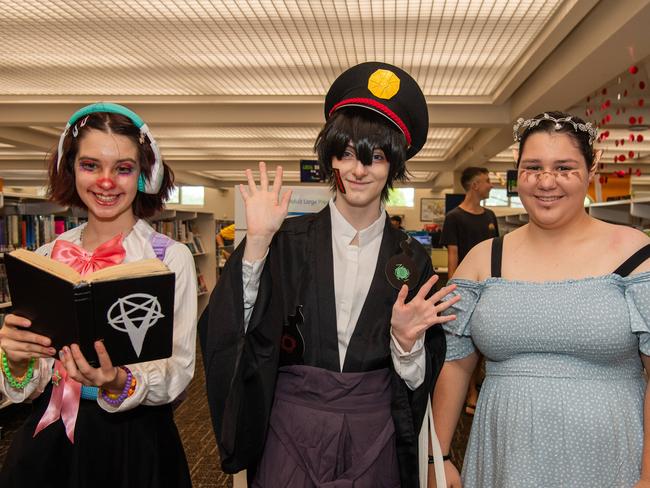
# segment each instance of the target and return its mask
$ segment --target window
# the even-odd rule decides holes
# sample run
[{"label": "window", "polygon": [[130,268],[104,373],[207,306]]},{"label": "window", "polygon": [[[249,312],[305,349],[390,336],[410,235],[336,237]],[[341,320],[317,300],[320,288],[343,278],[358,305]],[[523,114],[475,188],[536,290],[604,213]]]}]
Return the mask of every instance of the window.
[{"label": "window", "polygon": [[515,196],[511,197],[507,197],[507,190],[504,188],[493,188],[490,192],[489,197],[481,202],[481,205],[488,207],[500,207],[523,208],[520,198]]},{"label": "window", "polygon": [[179,201],[180,192],[178,187],[174,186],[171,193],[169,198],[166,203],[178,204],[180,200]]},{"label": "window", "polygon": [[390,190],[388,195],[388,199],[385,206],[392,207],[407,207],[414,208],[415,192],[415,188],[395,188]]},{"label": "window", "polygon": [[186,186],[176,187],[175,185],[170,196],[166,203],[173,204],[204,206],[204,186]]},{"label": "window", "polygon": [[204,186],[181,186],[180,199],[182,205],[204,205]]}]

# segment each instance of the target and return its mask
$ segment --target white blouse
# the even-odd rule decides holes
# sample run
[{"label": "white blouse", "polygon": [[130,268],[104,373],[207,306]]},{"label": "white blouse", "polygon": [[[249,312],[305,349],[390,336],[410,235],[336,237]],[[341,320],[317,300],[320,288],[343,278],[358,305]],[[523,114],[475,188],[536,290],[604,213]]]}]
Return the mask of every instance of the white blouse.
[{"label": "white blouse", "polygon": [[[163,262],[175,275],[174,324],[172,357],[128,366],[137,380],[137,386],[133,395],[116,407],[105,402],[100,396],[97,401],[101,408],[109,412],[125,411],[140,405],[163,405],[171,402],[182,393],[193,377],[195,365],[197,310],[197,282],[194,260],[188,248],[183,244],[176,242],[167,248]],[[35,365],[33,378],[24,389],[16,389],[10,386],[4,374],[0,374],[0,391],[16,404],[40,395],[51,380],[54,358],[41,359]],[[124,238],[123,243],[126,252],[125,263],[157,257],[150,243],[150,238],[154,230],[145,220],[138,220],[129,234]],[[81,245],[80,237],[86,223],[62,234],[57,238]],[[36,252],[42,255],[49,255],[55,241],[40,247]]]}]

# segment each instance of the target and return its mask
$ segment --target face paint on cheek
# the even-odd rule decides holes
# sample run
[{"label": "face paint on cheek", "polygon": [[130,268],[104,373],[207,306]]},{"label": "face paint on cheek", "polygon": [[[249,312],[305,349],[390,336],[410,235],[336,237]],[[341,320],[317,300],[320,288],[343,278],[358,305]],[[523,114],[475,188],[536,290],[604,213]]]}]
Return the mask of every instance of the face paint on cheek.
[{"label": "face paint on cheek", "polygon": [[336,187],[340,193],[345,194],[347,193],[343,184],[342,178],[341,178],[339,169],[335,168],[333,168],[333,172],[334,174]]}]

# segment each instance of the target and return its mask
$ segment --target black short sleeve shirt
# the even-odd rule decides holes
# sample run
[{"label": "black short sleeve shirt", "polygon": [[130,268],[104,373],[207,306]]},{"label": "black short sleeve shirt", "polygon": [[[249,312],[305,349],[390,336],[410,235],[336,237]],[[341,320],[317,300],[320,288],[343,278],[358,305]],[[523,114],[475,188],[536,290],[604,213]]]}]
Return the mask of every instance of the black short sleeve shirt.
[{"label": "black short sleeve shirt", "polygon": [[447,214],[444,221],[441,239],[441,244],[446,246],[453,245],[458,246],[458,261],[459,263],[478,242],[499,236],[496,216],[493,211],[486,209],[480,214],[473,214],[466,211],[460,207],[456,207]]}]

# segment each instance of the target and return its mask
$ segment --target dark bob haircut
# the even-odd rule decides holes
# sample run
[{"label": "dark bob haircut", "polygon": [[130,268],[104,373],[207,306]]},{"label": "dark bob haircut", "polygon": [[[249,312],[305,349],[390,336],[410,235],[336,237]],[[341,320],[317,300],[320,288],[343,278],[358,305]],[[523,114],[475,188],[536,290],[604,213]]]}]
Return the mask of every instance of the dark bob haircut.
[{"label": "dark bob haircut", "polygon": [[[74,137],[70,129],[65,137],[62,146],[63,156],[61,162],[60,172],[56,170],[58,155],[56,150],[49,156],[49,180],[48,195],[51,200],[61,205],[87,209],[76,191],[74,167],[80,140],[92,129],[111,134],[116,134],[128,137],[136,145],[138,152],[138,158],[141,172],[148,178],[155,160],[155,156],[147,138],[140,144],[140,129],[127,117],[120,114],[104,112],[94,112],[89,115],[84,127],[77,122],[78,135]],[[138,191],[132,205],[135,216],[139,218],[147,218],[162,209],[173,188],[174,176],[172,171],[164,162],[164,174],[161,187],[157,194],[148,194]]]},{"label": "dark bob haircut", "polygon": [[[586,162],[588,171],[592,168],[594,161],[594,152],[592,144],[590,144],[590,136],[588,132],[580,130],[576,130],[572,124],[568,122],[561,123],[559,130],[555,128],[555,122],[549,119],[544,119],[544,113],[534,116],[534,119],[542,119],[540,123],[534,127],[525,129],[520,136],[519,145],[519,152],[517,162],[517,168],[519,165],[525,143],[529,136],[535,133],[541,132],[545,132],[549,134],[560,133],[568,135],[573,142],[576,148],[580,151]],[[570,114],[558,111],[546,112],[552,118],[559,119],[569,117],[578,124],[586,124],[581,118]]]},{"label": "dark bob haircut", "polygon": [[365,108],[347,107],[335,111],[327,121],[317,137],[314,148],[318,156],[319,163],[324,179],[330,183],[332,190],[336,189],[332,168],[332,158],[341,159],[349,144],[354,147],[358,160],[365,165],[372,165],[374,149],[379,149],[383,151],[390,166],[387,181],[382,191],[381,196],[382,201],[386,201],[395,181],[407,181],[407,177],[405,165],[407,145],[406,140],[402,132],[387,119],[383,116]]}]

